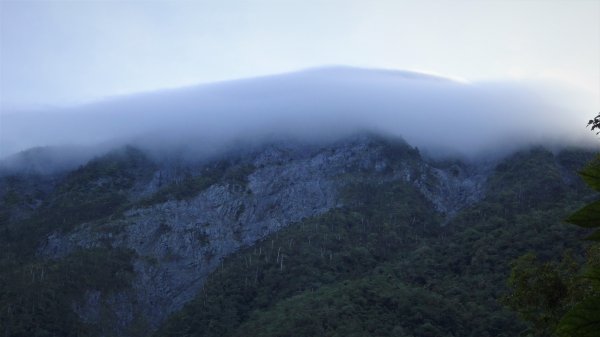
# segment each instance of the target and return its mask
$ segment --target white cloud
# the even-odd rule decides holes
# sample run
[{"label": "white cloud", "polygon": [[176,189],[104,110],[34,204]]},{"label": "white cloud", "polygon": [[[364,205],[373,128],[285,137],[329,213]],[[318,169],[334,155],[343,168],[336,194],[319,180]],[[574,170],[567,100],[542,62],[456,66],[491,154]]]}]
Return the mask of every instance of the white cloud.
[{"label": "white cloud", "polygon": [[556,144],[572,144],[593,137],[583,126],[593,112],[586,109],[586,101],[564,88],[531,83],[495,82],[462,83],[439,77],[409,72],[341,67],[330,67],[280,75],[210,84],[122,97],[68,109],[2,114],[0,154],[5,155],[34,146],[55,145],[93,145],[105,142],[133,143],[149,149],[183,147],[194,153],[206,154],[238,140],[249,142],[274,136],[298,138],[311,141],[336,138],[361,130],[374,130],[404,137],[410,144],[429,151],[444,150],[475,157],[484,154],[495,154],[531,143]]}]

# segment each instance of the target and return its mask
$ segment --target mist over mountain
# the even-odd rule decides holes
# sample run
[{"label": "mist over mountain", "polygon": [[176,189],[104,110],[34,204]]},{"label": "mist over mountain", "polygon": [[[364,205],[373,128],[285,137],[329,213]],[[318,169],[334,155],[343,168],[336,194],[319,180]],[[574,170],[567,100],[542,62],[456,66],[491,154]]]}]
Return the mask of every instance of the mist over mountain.
[{"label": "mist over mountain", "polygon": [[88,146],[89,155],[74,156],[81,160],[118,145],[131,144],[158,154],[171,153],[175,149],[190,156],[204,156],[216,153],[228,146],[245,145],[281,138],[315,142],[332,141],[360,131],[371,131],[402,137],[410,144],[432,155],[459,155],[471,158],[483,155],[502,154],[525,145],[542,143],[547,145],[588,144],[592,137],[583,129],[590,111],[582,109],[586,102],[563,88],[527,83],[501,82],[467,83],[421,73],[344,67],[325,67],[291,73],[208,84],[111,98],[81,106],[33,111],[3,111],[1,117],[0,158],[34,147],[45,146]]},{"label": "mist over mountain", "polygon": [[563,224],[564,216],[595,195],[575,175],[593,156],[593,152],[573,149],[552,152],[540,147],[520,151],[492,163],[429,159],[401,139],[364,134],[325,144],[281,141],[195,163],[166,160],[159,161],[131,145],[112,150],[81,165],[42,175],[35,170],[61,164],[52,159],[87,155],[72,148],[36,148],[21,153],[22,163],[31,169],[0,176],[0,308],[0,324],[7,336],[81,336],[145,337],[150,336],[350,336],[358,330],[361,336],[415,336],[495,336],[498,330],[515,337],[527,326],[498,302],[505,293],[510,261],[532,249],[545,258],[558,257],[563,249],[576,249],[583,234]]},{"label": "mist over mountain", "polygon": [[2,114],[2,149],[6,157],[0,161],[0,252],[0,308],[0,323],[8,336],[78,336],[80,330],[91,336],[335,336],[349,336],[358,331],[365,336],[491,336],[502,330],[514,337],[527,326],[501,305],[511,260],[532,249],[549,259],[560,255],[561,250],[575,248],[581,233],[566,229],[562,222],[568,213],[594,196],[575,175],[594,155],[582,147],[594,135],[584,129],[586,119],[575,106],[567,106],[574,96],[555,88],[513,83],[466,83],[420,73],[335,67],[121,97],[68,109]]},{"label": "mist over mountain", "polygon": [[360,0],[296,1],[256,0],[210,1],[0,1],[0,337],[577,337],[600,337],[600,131],[600,1],[435,1]]}]

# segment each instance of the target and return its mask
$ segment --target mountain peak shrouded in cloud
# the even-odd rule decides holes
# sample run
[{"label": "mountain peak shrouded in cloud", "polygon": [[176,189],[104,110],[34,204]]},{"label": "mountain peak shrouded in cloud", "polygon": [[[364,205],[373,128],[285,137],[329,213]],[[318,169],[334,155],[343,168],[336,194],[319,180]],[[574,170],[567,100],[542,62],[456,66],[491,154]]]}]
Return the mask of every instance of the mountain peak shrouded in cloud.
[{"label": "mountain peak shrouded in cloud", "polygon": [[502,152],[533,143],[568,144],[585,141],[589,136],[584,127],[588,113],[583,102],[561,88],[509,82],[467,83],[415,72],[344,67],[322,67],[284,74],[221,82],[113,98],[80,106],[42,111],[3,112],[0,156],[6,156],[35,146],[74,145],[96,146],[100,144],[131,144],[158,151],[170,151],[174,146],[193,155],[205,155],[237,142],[245,143],[283,137],[311,141],[333,140],[360,131],[373,131],[402,137],[410,144],[433,153],[454,153],[471,157]]}]

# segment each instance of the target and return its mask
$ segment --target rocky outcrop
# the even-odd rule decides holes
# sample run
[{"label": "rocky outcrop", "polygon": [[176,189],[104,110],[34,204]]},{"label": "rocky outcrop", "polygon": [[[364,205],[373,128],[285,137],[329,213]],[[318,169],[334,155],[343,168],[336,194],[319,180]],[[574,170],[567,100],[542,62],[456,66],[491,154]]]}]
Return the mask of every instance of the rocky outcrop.
[{"label": "rocky outcrop", "polygon": [[[414,185],[430,200],[437,210],[450,216],[460,209],[481,198],[485,173],[470,168],[455,166],[441,168],[430,165],[404,143],[394,145],[371,137],[363,136],[326,146],[305,146],[282,143],[269,146],[241,157],[256,169],[246,177],[246,184],[218,181],[189,200],[170,200],[157,204],[129,209],[120,218],[83,224],[70,233],[52,233],[40,249],[40,254],[53,258],[60,258],[79,248],[103,246],[132,249],[137,255],[134,265],[136,275],[130,292],[107,295],[91,291],[75,307],[83,320],[97,323],[101,318],[100,304],[107,305],[119,319],[118,323],[123,329],[139,316],[153,328],[195,296],[210,273],[222,263],[224,257],[245,246],[249,246],[287,225],[343,205],[338,193],[343,186],[362,174],[368,173],[369,179],[390,180],[403,180]],[[136,186],[132,194],[148,194],[157,190],[155,178],[146,187]]]}]

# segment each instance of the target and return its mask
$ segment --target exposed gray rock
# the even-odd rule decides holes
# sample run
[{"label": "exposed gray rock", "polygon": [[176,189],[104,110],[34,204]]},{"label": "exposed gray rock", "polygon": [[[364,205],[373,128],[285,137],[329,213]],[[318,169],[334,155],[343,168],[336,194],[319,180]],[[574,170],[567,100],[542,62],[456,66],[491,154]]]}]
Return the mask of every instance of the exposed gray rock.
[{"label": "exposed gray rock", "polygon": [[[75,307],[85,322],[99,321],[98,307],[103,301],[122,317],[116,322],[124,328],[140,315],[154,328],[171,313],[179,309],[196,295],[209,274],[222,263],[223,258],[243,247],[251,245],[279,229],[308,217],[319,215],[341,205],[339,189],[348,182],[345,178],[348,173],[368,172],[377,179],[406,181],[417,187],[439,211],[450,216],[463,207],[481,198],[485,173],[461,168],[436,168],[415,156],[390,158],[381,144],[365,136],[321,148],[281,144],[272,145],[245,158],[257,168],[248,178],[247,186],[224,182],[216,183],[189,200],[172,200],[147,207],[128,210],[122,218],[98,223],[87,223],[68,233],[52,233],[39,251],[46,256],[58,259],[78,248],[105,246],[133,249],[138,255],[134,264],[136,276],[133,285],[133,293],[105,296],[92,291]],[[149,195],[158,190],[162,178],[173,182],[178,178],[174,169],[156,172],[147,186],[136,186],[133,192],[136,196]],[[130,295],[136,300],[123,300]]]},{"label": "exposed gray rock", "polygon": [[484,195],[484,187],[489,171],[481,167],[476,171],[454,166],[448,169],[431,168],[426,172],[431,175],[431,179],[420,179],[417,184],[421,191],[434,205],[439,212],[443,213],[449,218],[455,215],[459,210],[480,200]]}]

